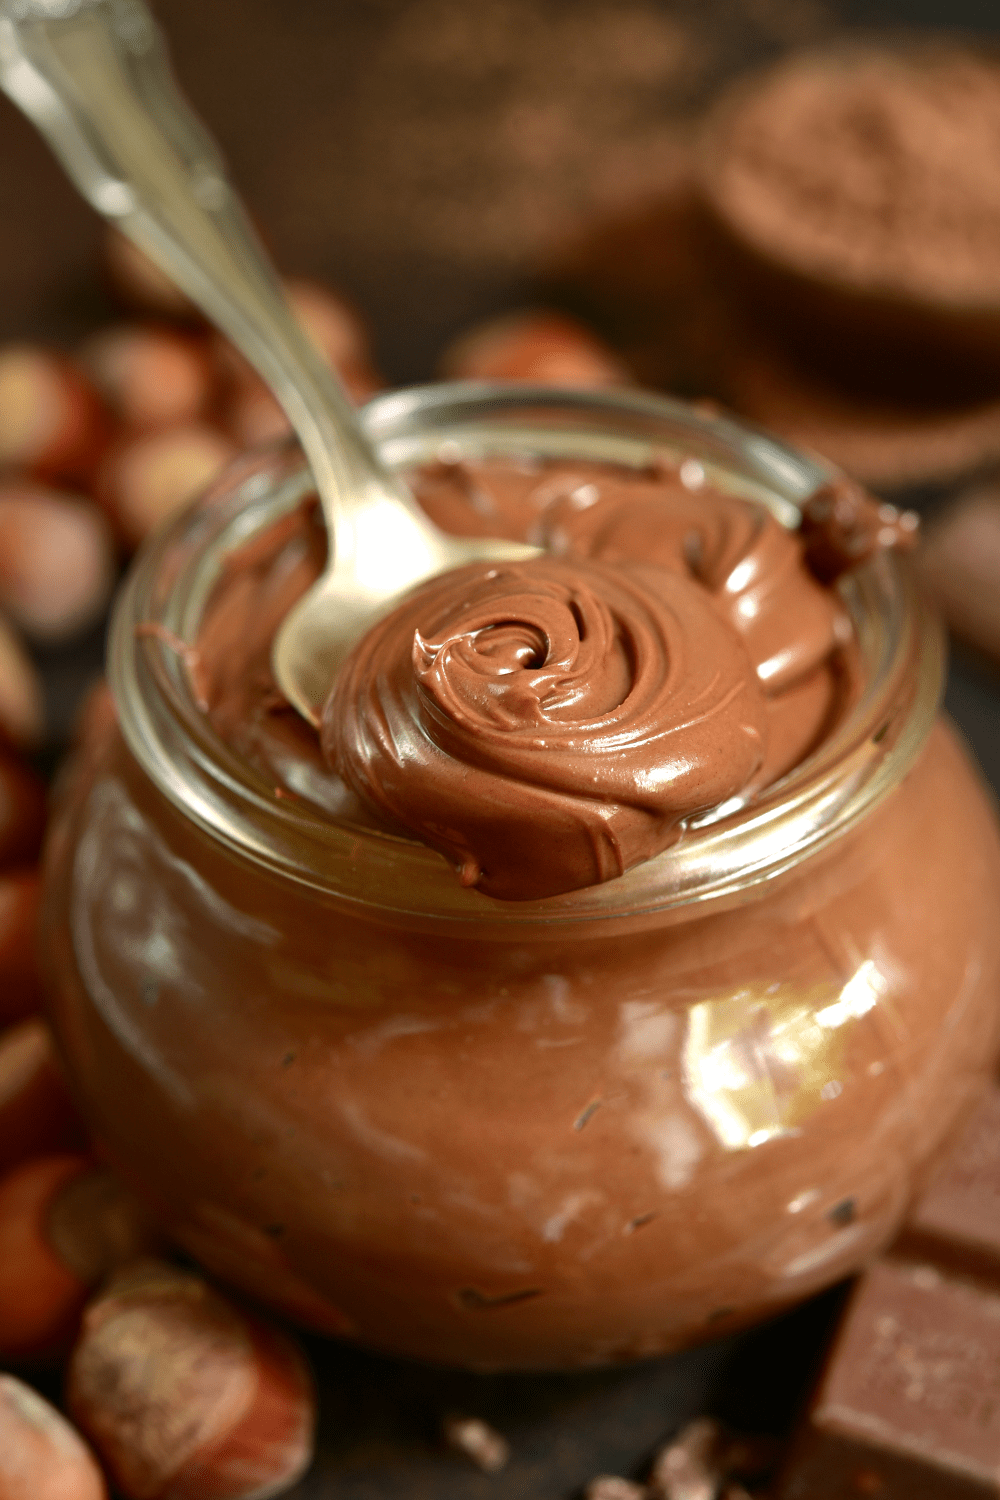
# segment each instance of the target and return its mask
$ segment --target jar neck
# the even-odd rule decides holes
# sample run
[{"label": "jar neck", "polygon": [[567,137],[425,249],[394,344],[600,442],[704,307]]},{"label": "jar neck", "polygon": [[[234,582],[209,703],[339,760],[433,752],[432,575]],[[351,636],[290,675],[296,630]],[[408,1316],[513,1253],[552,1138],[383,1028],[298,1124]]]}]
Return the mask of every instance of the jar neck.
[{"label": "jar neck", "polygon": [[[938,623],[922,608],[908,567],[894,554],[882,553],[847,576],[840,586],[857,635],[862,688],[850,711],[816,751],[747,807],[691,825],[671,849],[606,884],[539,901],[500,904],[460,886],[442,857],[422,845],[386,833],[344,825],[312,803],[289,800],[218,737],[193,697],[182,649],[196,641],[202,613],[228,553],[302,503],[312,488],[300,454],[291,446],[243,460],[219,480],[210,493],[139,555],[118,601],[112,625],[109,673],[125,741],[144,772],[174,807],[235,856],[363,909],[422,922],[516,928],[676,913],[700,903],[748,895],[850,832],[898,785],[921,751],[939,707],[944,675],[943,641]],[[402,470],[435,459],[442,450],[468,457],[511,455],[592,459],[644,468],[654,461],[696,457],[718,486],[765,502],[785,524],[794,524],[801,502],[832,473],[774,440],[732,421],[701,416],[680,403],[636,393],[595,394],[519,386],[441,385],[375,398],[363,415],[387,463]]]}]

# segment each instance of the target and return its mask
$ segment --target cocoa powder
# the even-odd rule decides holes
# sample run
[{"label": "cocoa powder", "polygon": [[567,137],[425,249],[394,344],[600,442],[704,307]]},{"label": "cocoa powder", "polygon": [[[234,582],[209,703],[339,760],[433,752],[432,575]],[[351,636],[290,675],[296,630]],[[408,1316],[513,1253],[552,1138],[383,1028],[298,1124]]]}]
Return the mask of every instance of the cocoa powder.
[{"label": "cocoa powder", "polygon": [[842,45],[825,51],[794,57],[722,104],[709,138],[706,167],[710,200],[730,231],[759,254],[798,273],[863,292],[874,292],[949,308],[997,308],[1000,293],[1000,62],[988,55],[943,45],[890,48]]}]

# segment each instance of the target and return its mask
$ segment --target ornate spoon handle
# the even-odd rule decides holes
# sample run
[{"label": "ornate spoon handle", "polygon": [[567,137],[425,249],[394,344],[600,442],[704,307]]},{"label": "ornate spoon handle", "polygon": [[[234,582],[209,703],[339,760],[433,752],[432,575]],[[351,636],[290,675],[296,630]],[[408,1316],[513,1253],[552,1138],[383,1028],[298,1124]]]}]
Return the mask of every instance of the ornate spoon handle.
[{"label": "ornate spoon handle", "polygon": [[351,512],[341,503],[344,493],[390,495],[408,511],[414,503],[375,456],[359,428],[350,402],[291,314],[279,284],[227,176],[221,153],[176,87],[160,31],[142,0],[0,0],[0,86],[39,128],[86,199],[152,257],[246,356],[277,396],[301,440],[324,503],[340,567],[349,567],[355,541]]}]

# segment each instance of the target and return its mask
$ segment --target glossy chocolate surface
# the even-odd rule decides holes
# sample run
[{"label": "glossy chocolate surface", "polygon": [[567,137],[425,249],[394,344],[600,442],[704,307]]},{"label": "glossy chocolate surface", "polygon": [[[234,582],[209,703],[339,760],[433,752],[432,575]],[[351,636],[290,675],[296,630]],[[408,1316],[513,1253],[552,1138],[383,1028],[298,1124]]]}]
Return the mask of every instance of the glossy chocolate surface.
[{"label": "glossy chocolate surface", "polygon": [[472,508],[483,523],[538,539],[554,554],[516,565],[474,565],[423,585],[360,642],[340,675],[324,712],[321,739],[327,760],[364,799],[452,859],[464,884],[510,900],[544,897],[607,880],[674,843],[687,819],[723,803],[743,804],[797,760],[832,716],[851,628],[839,596],[821,587],[805,566],[800,541],[762,506],[706,486],[701,470],[689,488],[675,469],[638,473],[596,464],[504,464],[450,465],[427,477],[433,495]]},{"label": "glossy chocolate surface", "polygon": [[[291,791],[309,797],[338,818],[376,819],[442,850],[467,884],[508,900],[543,897],[610,879],[676,841],[687,820],[718,805],[743,806],[803,759],[842,715],[858,688],[850,621],[838,592],[821,584],[805,562],[803,542],[758,503],[707,486],[701,466],[633,471],[609,464],[535,462],[528,455],[518,462],[440,463],[413,477],[423,504],[442,528],[466,535],[481,531],[542,543],[554,554],[526,565],[461,569],[416,591],[360,643],[341,675],[325,712],[320,740],[329,772],[318,762],[316,742],[279,694],[268,665],[276,621],[316,576],[324,545],[309,507],[230,554],[203,621],[191,663],[197,692],[220,736]],[[876,524],[840,565],[855,564],[876,545],[877,507],[857,492]],[[825,554],[841,556],[840,539],[831,537]],[[830,531],[817,519],[812,544]]]}]

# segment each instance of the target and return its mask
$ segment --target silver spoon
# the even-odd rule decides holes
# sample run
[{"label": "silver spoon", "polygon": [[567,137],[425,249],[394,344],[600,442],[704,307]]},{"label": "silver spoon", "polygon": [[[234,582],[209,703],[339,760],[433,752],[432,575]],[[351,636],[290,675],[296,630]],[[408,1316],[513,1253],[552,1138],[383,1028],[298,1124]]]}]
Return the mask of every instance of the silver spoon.
[{"label": "silver spoon", "polygon": [[401,481],[384,466],[358,425],[351,403],[292,315],[273,270],[227,178],[221,154],[174,84],[161,34],[142,0],[0,0],[0,86],[40,129],[85,198],[144,250],[235,344],[272,389],[298,436],[314,477],[329,536],[328,566],[285,620],[274,641],[272,663],[280,688],[297,710],[315,724],[346,652],[399,594],[424,578],[476,559],[518,559],[535,555],[537,549],[502,540],[452,538],[431,525]]}]

